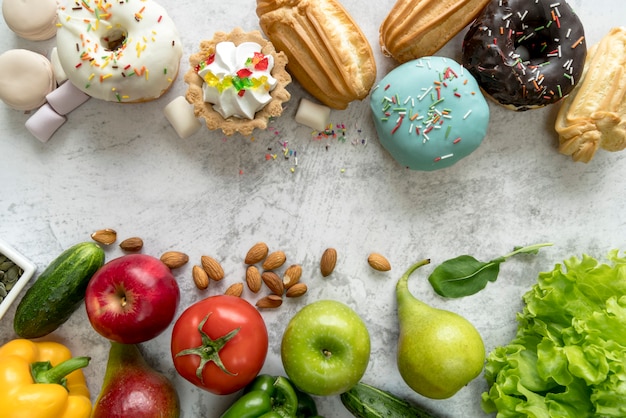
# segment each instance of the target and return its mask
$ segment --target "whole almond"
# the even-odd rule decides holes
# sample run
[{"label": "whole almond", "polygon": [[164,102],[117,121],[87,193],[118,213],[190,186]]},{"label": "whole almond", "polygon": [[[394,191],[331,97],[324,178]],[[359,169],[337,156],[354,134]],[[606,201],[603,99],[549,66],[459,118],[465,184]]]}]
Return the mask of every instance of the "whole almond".
[{"label": "whole almond", "polygon": [[177,251],[169,251],[161,254],[160,260],[171,269],[175,269],[181,267],[189,261],[189,258],[187,254]]},{"label": "whole almond", "polygon": [[246,268],[246,282],[249,288],[252,292],[256,293],[260,290],[262,281],[260,272],[256,266],[251,265]]},{"label": "whole almond", "polygon": [[333,248],[327,248],[322,255],[320,263],[320,269],[322,276],[326,277],[330,275],[333,271],[335,267],[337,259],[337,251]]},{"label": "whole almond", "polygon": [[242,295],[243,291],[243,283],[235,283],[233,284],[227,288],[224,294],[227,295],[239,297]]},{"label": "whole almond", "polygon": [[293,264],[286,269],[283,275],[283,284],[286,289],[288,289],[292,286],[299,282],[302,274],[302,266],[295,264]]},{"label": "whole almond", "polygon": [[383,255],[376,253],[371,253],[368,257],[368,264],[374,269],[378,271],[387,271],[391,270],[391,266],[389,262]]},{"label": "whole almond", "polygon": [[109,245],[115,242],[117,238],[117,233],[115,230],[107,228],[108,229],[101,229],[96,231],[91,234],[91,238],[95,241],[101,244]]},{"label": "whole almond", "polygon": [[203,290],[208,288],[210,281],[208,275],[203,268],[195,264],[192,269],[192,277],[195,284],[198,289]]},{"label": "whole almond", "polygon": [[250,248],[246,255],[244,262],[245,264],[250,265],[260,262],[266,258],[268,254],[269,250],[267,245],[263,242],[258,242]]},{"label": "whole almond", "polygon": [[224,279],[224,271],[221,265],[217,260],[209,256],[205,255],[201,257],[201,262],[202,266],[210,278],[217,281]]},{"label": "whole almond", "polygon": [[266,271],[262,273],[261,277],[263,281],[268,287],[272,293],[278,295],[282,295],[284,291],[284,286],[282,281],[276,273],[272,271]]},{"label": "whole almond", "polygon": [[294,298],[295,297],[299,297],[303,295],[307,292],[308,288],[306,284],[304,283],[296,283],[288,289],[287,288],[286,297]]},{"label": "whole almond", "polygon": [[275,251],[268,255],[264,262],[263,261],[262,268],[265,270],[274,270],[280,267],[284,264],[286,260],[286,254],[282,251]]},{"label": "whole almond", "polygon": [[123,250],[129,252],[136,252],[140,251],[143,247],[143,241],[141,238],[137,237],[132,237],[124,240],[119,244],[119,247]]},{"label": "whole almond", "polygon": [[281,296],[273,294],[271,294],[260,299],[256,302],[256,306],[261,309],[268,308],[275,308],[279,307],[282,303],[283,301]]}]

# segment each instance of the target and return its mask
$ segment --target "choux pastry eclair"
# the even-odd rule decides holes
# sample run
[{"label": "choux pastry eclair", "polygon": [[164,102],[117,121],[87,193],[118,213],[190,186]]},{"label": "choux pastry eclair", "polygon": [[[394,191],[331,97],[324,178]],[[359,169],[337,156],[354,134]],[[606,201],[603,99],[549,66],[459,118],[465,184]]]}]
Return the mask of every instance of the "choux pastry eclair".
[{"label": "choux pastry eclair", "polygon": [[619,151],[626,148],[626,54],[626,28],[618,27],[610,30],[600,42],[589,49],[582,77],[573,91],[565,98],[557,116],[555,128],[559,136],[559,150],[562,154],[571,155],[574,161],[589,162],[599,148],[609,151]]},{"label": "choux pastry eclair", "polygon": [[471,22],[491,0],[398,0],[395,4],[381,25],[379,41],[382,53],[402,63],[419,58],[433,55]]},{"label": "choux pastry eclair", "polygon": [[351,101],[363,99],[368,95],[376,79],[376,64],[370,44],[358,26],[341,4],[334,0],[257,0],[256,12],[260,20],[260,25],[265,34],[279,51],[285,52],[288,58],[287,68],[295,79],[313,96],[329,107],[336,109],[345,109]]}]

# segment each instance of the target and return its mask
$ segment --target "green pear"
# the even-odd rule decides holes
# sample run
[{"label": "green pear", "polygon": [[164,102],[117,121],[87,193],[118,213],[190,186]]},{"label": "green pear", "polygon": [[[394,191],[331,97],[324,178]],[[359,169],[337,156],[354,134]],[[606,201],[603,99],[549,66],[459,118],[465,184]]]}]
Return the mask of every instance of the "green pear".
[{"label": "green pear", "polygon": [[470,322],[456,313],[432,307],[414,297],[408,289],[408,278],[418,268],[430,262],[425,260],[410,267],[397,283],[396,292],[399,325],[400,329],[398,342],[397,363],[400,374],[406,383],[416,392],[426,397],[434,399],[444,399],[452,396],[481,373],[485,360],[485,347],[480,334]]},{"label": "green pear", "polygon": [[111,342],[111,346],[103,383],[101,391],[94,405],[91,418],[178,418],[180,414],[180,406],[177,391],[169,380],[162,374],[151,368],[146,362],[136,345]]}]

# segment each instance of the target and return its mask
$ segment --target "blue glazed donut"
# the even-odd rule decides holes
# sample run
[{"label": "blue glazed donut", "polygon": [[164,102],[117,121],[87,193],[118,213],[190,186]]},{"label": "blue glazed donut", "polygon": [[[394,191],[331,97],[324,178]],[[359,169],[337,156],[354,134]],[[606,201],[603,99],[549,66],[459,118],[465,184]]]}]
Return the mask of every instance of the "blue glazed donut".
[{"label": "blue glazed donut", "polygon": [[395,68],[382,79],[371,95],[370,106],[377,134],[382,145],[400,165],[414,170],[431,171],[451,166],[472,153],[481,143],[486,134],[490,114],[488,105],[472,75],[451,58],[432,56],[409,61]]}]

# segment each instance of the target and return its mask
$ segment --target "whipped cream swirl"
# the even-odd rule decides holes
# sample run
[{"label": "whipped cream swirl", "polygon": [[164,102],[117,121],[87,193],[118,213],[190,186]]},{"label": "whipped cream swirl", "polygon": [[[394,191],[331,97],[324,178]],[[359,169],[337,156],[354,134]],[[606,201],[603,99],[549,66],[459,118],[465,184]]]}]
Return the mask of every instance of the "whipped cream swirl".
[{"label": "whipped cream swirl", "polygon": [[261,54],[261,45],[253,42],[245,42],[237,46],[231,42],[221,42],[216,45],[215,52],[197,66],[195,70],[204,81],[203,87],[204,101],[213,104],[213,108],[224,118],[233,116],[241,118],[253,119],[256,112],[260,110],[272,100],[270,93],[278,82],[270,74],[274,65],[273,56]]}]

